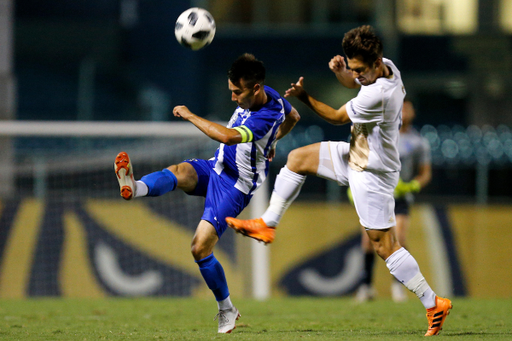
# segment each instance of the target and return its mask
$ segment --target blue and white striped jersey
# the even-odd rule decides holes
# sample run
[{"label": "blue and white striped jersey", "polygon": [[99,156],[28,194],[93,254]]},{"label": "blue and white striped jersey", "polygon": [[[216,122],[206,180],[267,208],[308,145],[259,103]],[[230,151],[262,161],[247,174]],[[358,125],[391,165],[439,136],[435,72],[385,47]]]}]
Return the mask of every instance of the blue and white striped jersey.
[{"label": "blue and white striped jersey", "polygon": [[269,163],[267,156],[271,146],[276,137],[278,129],[284,120],[286,115],[290,113],[292,107],[288,101],[280,96],[278,92],[268,86],[264,86],[268,99],[267,103],[257,111],[244,110],[238,106],[226,127],[231,128],[240,127],[239,131],[246,136],[247,142],[229,146],[221,143],[213,158],[215,162],[214,170],[224,179],[232,184],[236,188],[245,194],[252,194],[263,182],[268,175]]}]

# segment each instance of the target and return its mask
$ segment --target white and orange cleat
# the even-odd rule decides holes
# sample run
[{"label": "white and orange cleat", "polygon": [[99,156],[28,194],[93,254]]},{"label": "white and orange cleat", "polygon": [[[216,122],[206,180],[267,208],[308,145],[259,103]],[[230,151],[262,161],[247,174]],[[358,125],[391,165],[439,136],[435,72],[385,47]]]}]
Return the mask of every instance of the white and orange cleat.
[{"label": "white and orange cleat", "polygon": [[232,228],[237,232],[254,239],[266,243],[264,244],[272,243],[275,237],[275,227],[267,226],[265,222],[260,218],[247,220],[243,220],[230,217],[227,217],[226,220],[228,226]]},{"label": "white and orange cleat", "polygon": [[215,316],[214,320],[218,320],[218,333],[230,333],[236,328],[235,324],[237,320],[241,317],[241,315],[235,306],[230,309],[224,310],[219,310],[219,313]]},{"label": "white and orange cleat", "polygon": [[438,335],[441,330],[445,320],[453,306],[449,299],[443,298],[436,296],[436,306],[427,310],[427,314],[426,314],[428,321],[429,326],[425,336],[429,336]]},{"label": "white and orange cleat", "polygon": [[133,174],[133,170],[128,154],[125,152],[120,152],[117,156],[115,160],[114,166],[116,177],[119,183],[120,189],[120,195],[126,200],[130,200],[134,197],[135,191],[135,182]]}]

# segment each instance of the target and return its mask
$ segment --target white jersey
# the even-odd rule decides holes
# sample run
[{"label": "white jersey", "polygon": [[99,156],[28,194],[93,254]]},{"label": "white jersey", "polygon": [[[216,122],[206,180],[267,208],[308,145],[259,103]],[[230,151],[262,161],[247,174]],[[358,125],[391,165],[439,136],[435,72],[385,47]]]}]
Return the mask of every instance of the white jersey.
[{"label": "white jersey", "polygon": [[347,103],[347,112],[353,124],[349,155],[349,164],[351,168],[357,171],[384,172],[395,172],[400,171],[400,161],[398,148],[399,130],[401,122],[402,107],[405,96],[405,90],[400,73],[391,60],[383,58],[383,63],[391,69],[392,75],[378,78],[375,83],[366,86],[362,85],[358,95]]}]

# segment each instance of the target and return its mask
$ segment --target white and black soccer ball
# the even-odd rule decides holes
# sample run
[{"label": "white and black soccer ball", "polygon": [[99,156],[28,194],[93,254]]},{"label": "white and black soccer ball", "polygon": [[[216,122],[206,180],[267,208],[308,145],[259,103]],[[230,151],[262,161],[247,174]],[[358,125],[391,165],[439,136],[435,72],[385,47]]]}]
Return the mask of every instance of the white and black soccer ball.
[{"label": "white and black soccer ball", "polygon": [[178,42],[183,46],[193,50],[198,50],[210,44],[215,36],[216,26],[213,16],[205,9],[194,7],[195,8],[190,8],[183,12],[178,18],[175,25],[175,35]]}]

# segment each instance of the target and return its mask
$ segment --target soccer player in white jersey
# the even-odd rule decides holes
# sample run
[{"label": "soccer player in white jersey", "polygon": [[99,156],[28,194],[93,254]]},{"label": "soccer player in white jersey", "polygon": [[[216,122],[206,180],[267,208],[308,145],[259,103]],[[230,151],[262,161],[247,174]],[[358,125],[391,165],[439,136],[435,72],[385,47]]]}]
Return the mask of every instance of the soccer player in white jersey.
[{"label": "soccer player in white jersey", "polygon": [[[413,104],[410,100],[405,99],[402,110],[402,124],[400,128],[400,136],[398,146],[401,164],[400,179],[394,191],[395,203],[396,231],[397,237],[401,246],[406,247],[406,241],[409,224],[409,209],[414,200],[413,193],[417,193],[431,181],[432,174],[430,145],[426,139],[422,137],[418,131],[413,127],[412,123],[415,117],[415,112]],[[366,233],[362,233],[361,245],[365,255],[364,260],[364,268],[362,284],[358,289],[356,296],[356,300],[360,302],[364,302],[374,297],[374,290],[372,286],[373,270],[375,255],[371,242]],[[392,281],[391,288],[392,299],[396,302],[402,302],[408,299],[400,282]]]},{"label": "soccer player in white jersey", "polygon": [[452,305],[450,300],[436,296],[421,273],[417,262],[409,252],[401,246],[396,236],[393,191],[399,180],[400,164],[398,146],[400,119],[405,92],[400,73],[391,61],[382,57],[382,44],[371,26],[361,26],[346,33],[342,43],[350,71],[346,66],[345,59],[339,55],[332,58],[328,65],[342,85],[351,88],[360,88],[358,95],[340,108],[335,109],[317,100],[305,91],[303,76],[287,90],[285,96],[294,96],[310,107],[319,116],[332,124],[339,125],[353,122],[351,143],[330,141],[313,144],[293,150],[288,156],[287,164],[281,170],[277,178],[267,211],[259,219],[245,220],[227,218],[228,225],[243,234],[266,243],[273,242],[276,227],[286,210],[297,196],[307,175],[316,175],[336,182],[340,185],[349,186],[352,190],[356,211],[378,255],[384,260],[392,275],[418,296],[427,310],[428,325],[427,336],[438,334]]},{"label": "soccer player in white jersey", "polygon": [[213,249],[227,227],[225,219],[228,216],[237,216],[248,204],[253,194],[267,177],[269,164],[275,154],[275,142],[287,134],[294,126],[300,118],[298,112],[272,88],[264,85],[265,71],[263,63],[250,54],[244,54],[235,61],[228,72],[228,86],[231,93],[231,98],[238,106],[226,127],[193,114],[186,106],[176,106],[173,110],[174,115],[192,123],[205,134],[212,139],[221,143],[211,160],[190,159],[162,170],[144,176],[138,181],[134,181],[133,170],[128,154],[124,152],[119,153],[115,160],[114,167],[120,187],[121,196],[127,200],[137,197],[148,196],[159,196],[178,188],[189,194],[205,197],[205,208],[192,241],[191,252],[207,285],[212,291],[218,304],[219,312],[217,316],[219,333],[230,333],[235,327],[235,321],[241,316],[230,300],[228,287],[223,268],[213,253]]}]

